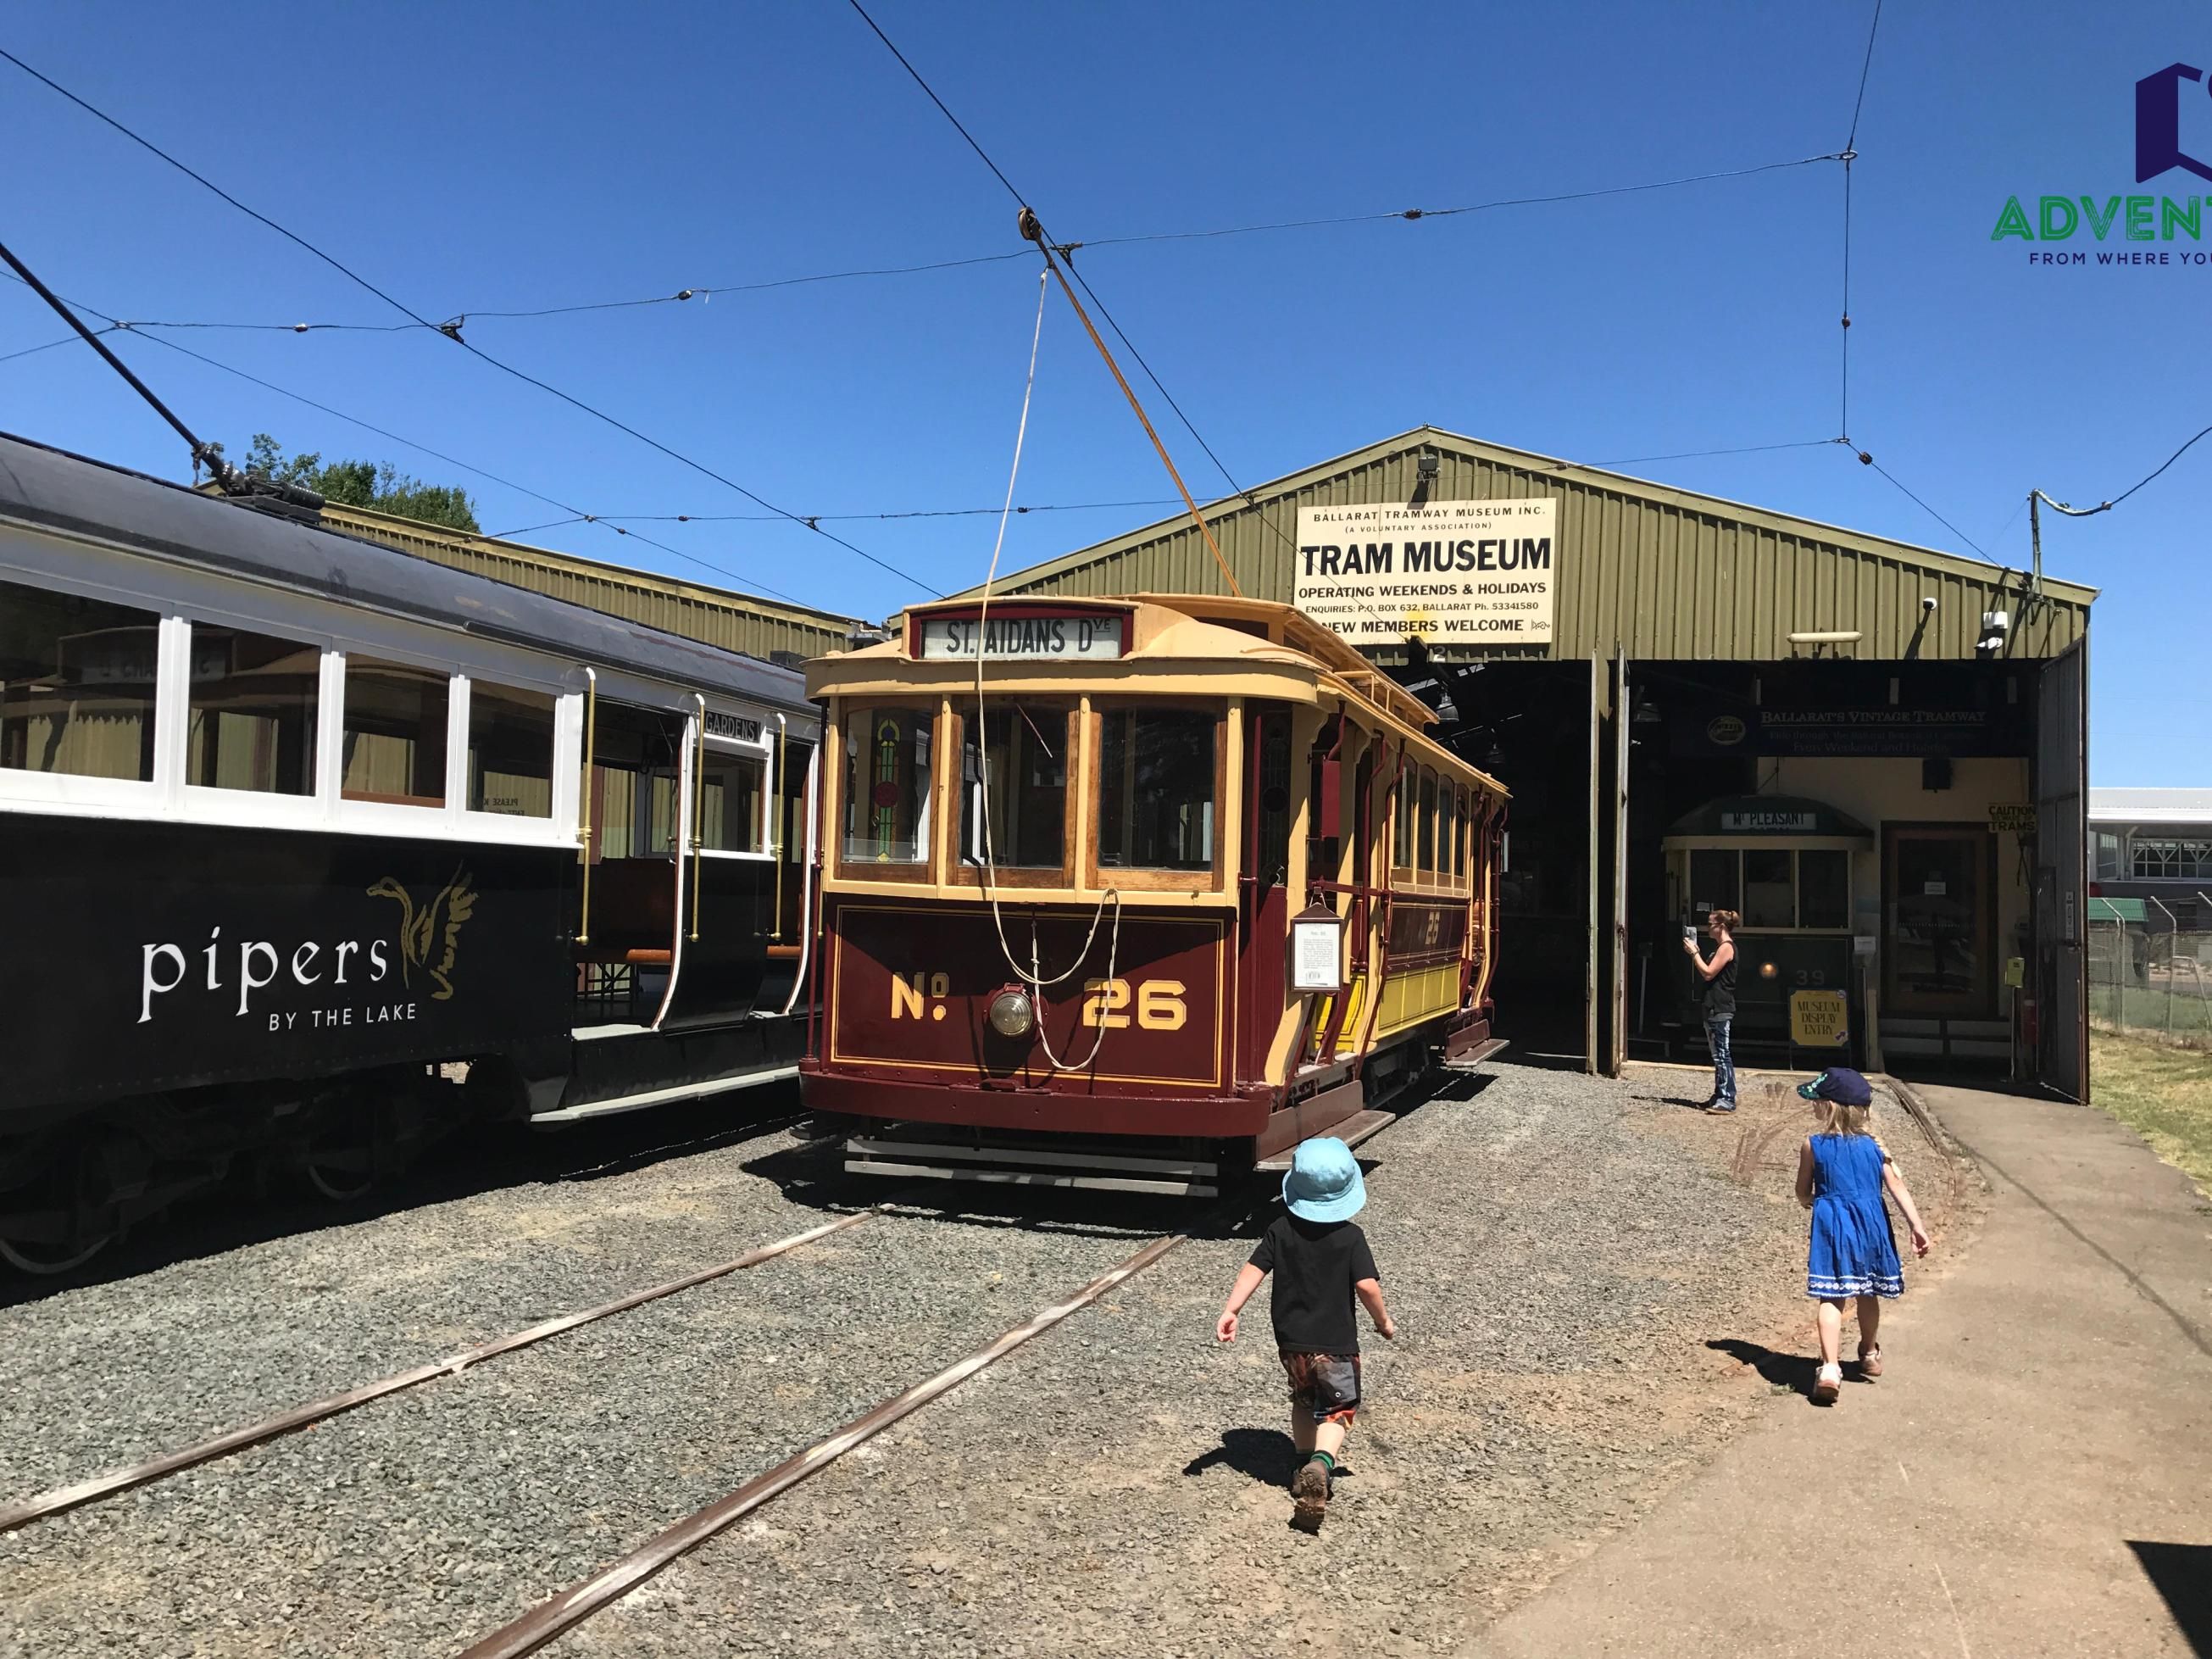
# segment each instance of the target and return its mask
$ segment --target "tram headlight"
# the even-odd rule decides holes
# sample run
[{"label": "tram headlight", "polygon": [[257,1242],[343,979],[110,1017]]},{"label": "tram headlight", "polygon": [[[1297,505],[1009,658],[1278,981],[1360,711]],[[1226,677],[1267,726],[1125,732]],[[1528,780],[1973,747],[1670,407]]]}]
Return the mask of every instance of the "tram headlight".
[{"label": "tram headlight", "polygon": [[1000,1036],[1012,1039],[1027,1036],[1035,1027],[1035,1009],[1031,997],[1023,989],[1009,988],[995,994],[988,1006],[987,1017],[991,1028]]}]

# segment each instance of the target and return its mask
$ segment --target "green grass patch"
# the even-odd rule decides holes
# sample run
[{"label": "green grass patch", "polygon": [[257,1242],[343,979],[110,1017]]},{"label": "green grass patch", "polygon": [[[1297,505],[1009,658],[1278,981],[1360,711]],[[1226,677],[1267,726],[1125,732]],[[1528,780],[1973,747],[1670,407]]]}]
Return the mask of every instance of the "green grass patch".
[{"label": "green grass patch", "polygon": [[2184,1170],[2206,1195],[2212,1196],[2212,1055],[2099,1031],[2091,1036],[2092,1097],[2094,1104],[2140,1133],[2162,1159]]}]

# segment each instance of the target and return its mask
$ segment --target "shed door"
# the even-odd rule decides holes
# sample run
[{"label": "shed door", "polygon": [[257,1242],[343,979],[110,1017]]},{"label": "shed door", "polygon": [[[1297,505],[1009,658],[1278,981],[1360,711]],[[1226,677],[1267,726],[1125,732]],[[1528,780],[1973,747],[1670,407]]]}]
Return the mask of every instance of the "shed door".
[{"label": "shed door", "polygon": [[2035,917],[2040,1066],[2043,1081],[2071,1098],[2087,1102],[2090,1087],[2086,999],[2087,789],[2087,636],[2045,665],[2039,678],[2034,786],[2037,825]]}]

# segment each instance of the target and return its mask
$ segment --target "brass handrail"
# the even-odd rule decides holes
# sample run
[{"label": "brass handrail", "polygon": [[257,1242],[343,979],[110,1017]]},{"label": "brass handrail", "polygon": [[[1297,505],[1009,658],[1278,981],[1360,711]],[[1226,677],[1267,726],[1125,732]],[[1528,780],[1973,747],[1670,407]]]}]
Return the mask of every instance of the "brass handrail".
[{"label": "brass handrail", "polygon": [[580,788],[583,796],[580,804],[580,854],[582,862],[580,927],[576,943],[589,943],[591,872],[594,828],[592,809],[592,774],[595,754],[596,673],[586,666],[586,704]]},{"label": "brass handrail", "polygon": [[707,717],[703,695],[694,693],[698,713],[698,726],[693,782],[694,786],[692,915],[690,940],[696,942],[699,938],[700,899],[703,862],[704,799]]}]

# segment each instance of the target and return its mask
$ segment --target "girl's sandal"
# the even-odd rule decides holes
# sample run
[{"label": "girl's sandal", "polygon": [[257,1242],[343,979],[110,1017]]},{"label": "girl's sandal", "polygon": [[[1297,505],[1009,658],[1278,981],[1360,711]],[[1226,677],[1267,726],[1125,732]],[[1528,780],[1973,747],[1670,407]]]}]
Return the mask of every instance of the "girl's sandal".
[{"label": "girl's sandal", "polygon": [[1841,1370],[1839,1365],[1823,1364],[1819,1369],[1810,1397],[1817,1404],[1832,1404],[1839,1395],[1841,1384]]},{"label": "girl's sandal", "polygon": [[1869,1382],[1880,1376],[1882,1372],[1882,1361],[1881,1351],[1878,1346],[1870,1348],[1863,1345],[1858,1351],[1858,1364],[1862,1377]]}]

